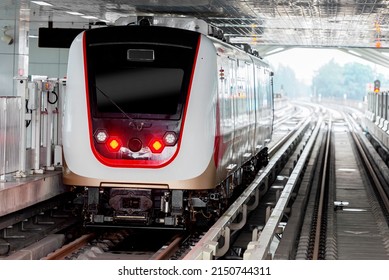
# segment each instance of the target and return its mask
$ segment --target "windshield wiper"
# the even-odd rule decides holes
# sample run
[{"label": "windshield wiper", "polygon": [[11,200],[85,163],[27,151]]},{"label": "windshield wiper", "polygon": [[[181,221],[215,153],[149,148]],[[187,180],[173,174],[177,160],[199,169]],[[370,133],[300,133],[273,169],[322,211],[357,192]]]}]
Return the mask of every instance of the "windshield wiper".
[{"label": "windshield wiper", "polygon": [[130,121],[130,124],[128,125],[135,127],[138,131],[142,130],[145,125],[145,123],[143,122],[137,122],[126,113],[113,99],[96,85],[95,84],[95,88],[109,101]]},{"label": "windshield wiper", "polygon": [[118,104],[117,106],[117,103],[107,94],[96,85],[95,84],[95,88],[109,101],[122,113],[124,113],[122,114],[130,120],[130,121],[135,123],[135,120],[128,115]]}]

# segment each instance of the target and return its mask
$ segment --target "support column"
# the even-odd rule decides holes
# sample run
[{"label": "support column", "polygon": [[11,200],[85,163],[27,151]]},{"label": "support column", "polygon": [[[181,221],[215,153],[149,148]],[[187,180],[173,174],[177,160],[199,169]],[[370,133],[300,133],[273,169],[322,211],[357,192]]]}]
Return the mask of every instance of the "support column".
[{"label": "support column", "polygon": [[26,104],[26,96],[28,88],[27,85],[28,80],[29,56],[29,40],[30,18],[30,2],[25,0],[21,0],[19,10],[19,18],[15,22],[18,24],[15,27],[17,33],[18,47],[18,51],[15,55],[15,59],[17,67],[16,80],[16,94],[21,97],[21,114],[20,123],[21,121],[20,130],[20,139],[19,143],[20,147],[19,162],[19,170],[17,174],[18,177],[26,177],[26,116],[25,112]]}]

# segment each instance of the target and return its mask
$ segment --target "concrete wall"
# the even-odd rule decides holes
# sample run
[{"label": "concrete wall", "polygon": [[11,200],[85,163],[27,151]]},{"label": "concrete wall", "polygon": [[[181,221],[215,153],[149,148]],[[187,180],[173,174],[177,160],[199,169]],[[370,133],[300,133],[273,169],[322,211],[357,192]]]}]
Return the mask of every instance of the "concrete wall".
[{"label": "concrete wall", "polygon": [[[13,78],[17,72],[17,68],[15,58],[18,48],[17,40],[14,39],[14,43],[12,45],[8,45],[4,42],[0,40],[0,96],[12,96],[16,95],[15,90],[15,86],[13,80]],[[4,36],[3,35],[3,28],[6,26],[10,27],[10,30],[6,33],[14,38],[15,38],[16,28],[15,30],[16,22],[15,9],[7,6],[0,10],[0,37]]]},{"label": "concrete wall", "polygon": [[[47,76],[51,78],[61,78],[66,77],[68,53],[68,49],[38,48],[38,27],[48,27],[48,21],[41,22],[42,18],[41,16],[37,22],[36,18],[30,18],[28,21],[27,33],[22,33],[23,35],[19,36],[20,26],[24,24],[21,18],[21,7],[19,1],[9,0],[0,0],[0,37],[2,37],[4,26],[9,29],[6,34],[14,37],[14,42],[10,45],[8,45],[0,39],[0,96],[18,96],[15,77],[32,75]],[[84,28],[88,25],[88,20],[82,20],[75,18],[79,22],[56,22],[54,19],[54,27],[79,28]],[[31,9],[30,17],[40,12],[40,6],[34,5]],[[19,37],[24,39],[21,40],[22,47],[19,49]],[[28,64],[21,63],[21,61],[28,61]],[[35,35],[29,37],[24,34]],[[28,0],[27,5],[30,5]]]},{"label": "concrete wall", "polygon": [[[51,78],[62,78],[66,77],[68,53],[68,49],[38,48],[38,38],[29,38],[29,62],[28,73],[23,73],[30,75],[38,75],[47,76]],[[4,26],[12,26],[13,29],[9,32],[6,33],[15,38],[13,45],[8,45],[1,41],[0,42],[0,96],[17,96],[14,77],[18,75],[18,63],[17,59],[18,51],[18,46],[16,33],[14,30],[15,23],[11,21],[0,20],[0,29]],[[2,31],[0,37],[3,35]]]},{"label": "concrete wall", "polygon": [[69,49],[45,48],[38,48],[38,38],[29,38],[29,75],[38,75],[47,76],[50,78],[63,78],[66,76],[68,55]]}]

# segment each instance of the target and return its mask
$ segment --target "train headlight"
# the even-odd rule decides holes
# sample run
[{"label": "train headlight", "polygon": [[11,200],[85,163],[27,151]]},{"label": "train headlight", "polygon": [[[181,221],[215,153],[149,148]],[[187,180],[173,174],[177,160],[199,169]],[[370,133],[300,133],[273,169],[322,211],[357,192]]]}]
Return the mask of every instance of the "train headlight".
[{"label": "train headlight", "polygon": [[167,146],[171,146],[175,145],[177,140],[177,136],[175,132],[166,132],[163,138],[164,144]]},{"label": "train headlight", "polygon": [[108,135],[106,131],[100,129],[96,131],[94,136],[95,136],[96,141],[99,143],[105,143],[108,138]]}]

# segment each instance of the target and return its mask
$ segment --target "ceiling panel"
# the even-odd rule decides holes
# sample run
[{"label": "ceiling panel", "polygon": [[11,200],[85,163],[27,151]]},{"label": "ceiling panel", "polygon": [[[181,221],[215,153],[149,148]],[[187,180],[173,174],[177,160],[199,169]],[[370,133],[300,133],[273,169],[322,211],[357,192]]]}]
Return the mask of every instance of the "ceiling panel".
[{"label": "ceiling panel", "polygon": [[[0,21],[9,18],[13,11],[16,15],[20,6],[30,9],[31,33],[40,26],[47,26],[49,21],[53,22],[54,27],[60,27],[64,25],[77,27],[87,26],[89,22],[103,20],[110,24],[114,24],[119,18],[140,15],[157,15],[170,16],[175,15],[201,18],[222,29],[227,40],[238,43],[248,43],[255,46],[281,46],[330,47],[377,48],[388,47],[389,15],[389,0],[243,0],[83,0],[51,0],[45,1],[52,6],[41,6],[26,0],[1,0],[0,5]],[[65,12],[79,12],[86,16],[92,16],[96,19],[85,19],[78,15],[71,15]]]}]

